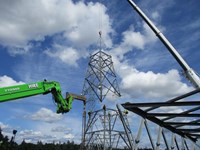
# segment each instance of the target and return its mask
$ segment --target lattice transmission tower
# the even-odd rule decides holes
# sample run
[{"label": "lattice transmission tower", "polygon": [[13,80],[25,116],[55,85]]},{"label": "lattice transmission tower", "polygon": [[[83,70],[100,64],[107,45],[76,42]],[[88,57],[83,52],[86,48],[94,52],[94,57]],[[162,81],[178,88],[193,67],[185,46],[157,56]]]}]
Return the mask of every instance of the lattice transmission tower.
[{"label": "lattice transmission tower", "polygon": [[102,48],[102,43],[101,32],[98,32],[100,36],[98,46],[98,51],[91,56],[89,61],[82,94],[86,96],[87,98],[86,106],[86,110],[83,116],[83,132],[82,145],[82,149],[93,150],[97,149],[98,150],[111,150],[115,148],[119,148],[125,147],[129,149],[132,149],[133,138],[131,132],[128,121],[126,112],[123,112],[122,113],[118,105],[116,110],[108,108],[104,105],[102,106],[103,101],[109,93],[119,96],[121,96],[120,93],[115,72],[111,55],[108,55]]}]

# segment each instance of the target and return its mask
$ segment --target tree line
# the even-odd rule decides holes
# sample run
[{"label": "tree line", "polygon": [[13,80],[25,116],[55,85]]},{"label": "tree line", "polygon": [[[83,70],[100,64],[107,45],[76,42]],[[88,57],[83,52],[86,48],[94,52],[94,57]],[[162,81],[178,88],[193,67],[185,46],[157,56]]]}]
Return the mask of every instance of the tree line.
[{"label": "tree line", "polygon": [[[80,148],[80,144],[76,144],[72,141],[73,142],[68,141],[65,143],[56,143],[58,144],[52,143],[47,143],[43,144],[41,141],[37,142],[37,144],[31,143],[24,142],[26,141],[24,140],[20,143],[22,144],[19,144],[15,142],[13,137],[10,139],[9,140],[8,136],[4,136],[2,133],[1,127],[0,129],[0,150],[79,150]],[[15,131],[12,132],[15,133]]]},{"label": "tree line", "polygon": [[[16,143],[14,140],[14,136],[10,139],[9,140],[8,136],[4,136],[2,133],[1,127],[0,129],[0,150],[80,150],[81,146],[80,144],[77,144],[72,141],[73,142],[68,141],[65,143],[43,143],[39,141],[38,140],[37,144],[31,143],[24,142],[26,141],[24,139],[21,143],[21,144]],[[137,150],[150,150],[152,149],[146,148],[140,148]],[[128,150],[125,148],[123,149],[112,149],[115,150]],[[13,131],[13,135],[15,133],[14,129]],[[98,148],[97,148],[93,150],[98,150]]]}]

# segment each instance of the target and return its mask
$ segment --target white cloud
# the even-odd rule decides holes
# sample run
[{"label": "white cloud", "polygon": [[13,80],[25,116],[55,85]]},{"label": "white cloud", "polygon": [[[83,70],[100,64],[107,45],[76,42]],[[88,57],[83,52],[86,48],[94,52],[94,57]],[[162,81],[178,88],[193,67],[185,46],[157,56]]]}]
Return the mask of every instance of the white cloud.
[{"label": "white cloud", "polygon": [[122,33],[123,37],[122,42],[118,45],[112,50],[111,49],[111,53],[117,56],[119,57],[117,58],[123,59],[123,56],[127,53],[133,51],[134,49],[138,49],[143,50],[148,44],[152,44],[155,43],[156,39],[157,39],[155,35],[149,27],[144,23],[143,24],[141,33],[140,31],[136,31],[134,27],[132,25],[129,30],[127,30]]},{"label": "white cloud", "polygon": [[[111,46],[112,42],[108,34],[113,32],[113,31],[111,27],[111,23],[109,17],[106,13],[106,7],[103,5],[99,3],[93,3],[91,2],[86,5],[84,3],[80,2],[76,4],[78,5],[70,5],[69,4],[68,9],[73,10],[71,13],[70,17],[74,19],[73,24],[73,26],[68,30],[70,31],[65,32],[64,36],[68,39],[74,43],[79,44],[79,47],[85,47],[91,44],[96,44],[99,30],[101,29],[103,32],[102,37],[106,42],[104,43],[108,46]],[[103,24],[100,28],[100,21],[104,23]]]},{"label": "white cloud", "polygon": [[141,72],[135,71],[125,76],[122,80],[122,86],[123,90],[130,94],[134,97],[145,95],[143,96],[148,97],[170,97],[182,94],[191,90],[193,89],[189,87],[185,84],[180,81],[180,77],[177,71],[178,70],[170,70],[170,71],[164,74],[158,73],[154,73],[150,71],[146,72]]},{"label": "white cloud", "polygon": [[32,45],[30,44],[28,44],[22,47],[21,46],[9,47],[8,51],[11,56],[13,56],[25,54],[29,52],[29,51],[32,47]]},{"label": "white cloud", "polygon": [[21,81],[18,82],[14,80],[10,77],[6,75],[2,76],[0,76],[0,87],[12,86],[14,85],[25,84]]},{"label": "white cloud", "polygon": [[10,138],[13,136],[13,129],[17,130],[16,129],[16,127],[14,128],[8,124],[3,124],[5,123],[0,122],[0,129],[2,130],[2,134],[5,136],[9,136],[7,137]]},{"label": "white cloud", "polygon": [[68,134],[64,136],[64,138],[69,139],[73,139],[74,137],[74,135],[72,134]]},{"label": "white cloud", "polygon": [[175,106],[170,106],[172,107],[162,107],[158,108],[156,112],[170,113],[181,113],[185,110],[183,108]]},{"label": "white cloud", "polygon": [[120,87],[122,92],[123,92],[122,95],[128,95],[135,98],[136,97],[154,98],[169,97],[176,96],[190,91],[194,89],[181,81],[181,78],[177,70],[173,69],[172,69],[165,73],[155,73],[151,71],[145,72],[140,71],[135,68],[124,61],[125,62],[120,62],[116,57],[112,57],[115,65],[116,71],[117,72],[121,79]]},{"label": "white cloud", "polygon": [[[68,140],[72,140],[77,143],[80,143],[82,130],[81,125],[82,125],[81,114],[81,113],[77,115],[77,112],[74,116],[74,114],[70,114],[73,112],[68,112],[70,113],[64,114],[62,119],[57,121],[53,123],[42,122],[39,124],[37,124],[35,130],[37,131],[41,131],[43,135],[45,135],[47,136],[43,138],[44,141],[48,141],[50,142],[55,141],[66,142],[66,137]],[[48,137],[52,137],[53,138],[48,138]],[[44,127],[45,125],[45,129]]]},{"label": "white cloud", "polygon": [[57,127],[53,127],[51,131],[54,132],[63,132],[68,133],[73,130],[71,128],[67,128],[64,126],[55,126]]},{"label": "white cloud", "polygon": [[[94,3],[90,2],[86,4],[82,1],[75,3],[71,0],[47,0],[35,1],[25,0],[21,0],[17,2],[5,1],[0,1],[0,16],[1,20],[0,27],[0,44],[4,46],[13,47],[8,51],[12,54],[19,54],[27,52],[29,50],[28,47],[30,41],[43,41],[46,35],[51,36],[57,33],[63,33],[62,41],[65,38],[71,42],[68,42],[77,47],[86,47],[92,44],[96,43],[98,35],[99,27],[99,8],[102,12],[101,18],[104,23],[102,27],[103,33],[103,37],[108,45],[112,43],[109,35],[112,31],[111,25],[109,17],[106,13],[106,7],[99,3]],[[24,49],[22,48],[27,47]]]},{"label": "white cloud", "polygon": [[3,124],[5,123],[0,122],[0,127],[2,130],[10,128],[9,125]]},{"label": "white cloud", "polygon": [[159,12],[158,11],[154,11],[152,14],[152,18],[155,20],[159,19],[160,17]]},{"label": "white cloud", "polygon": [[[68,117],[67,119],[62,119],[64,120],[57,121],[57,123],[52,123],[50,124],[46,122],[42,122],[38,124],[33,123],[34,128],[28,129],[23,129],[17,128],[17,135],[15,139],[15,140],[17,143],[21,143],[24,139],[27,143],[36,143],[39,141],[43,142],[43,143],[62,142],[66,142],[66,140],[72,140],[78,142],[76,143],[80,143],[81,136],[81,132],[80,128],[81,124],[81,121],[77,119]],[[9,137],[9,139],[13,136],[12,132],[14,128],[11,126],[7,124],[0,122],[0,126],[2,130],[3,135],[5,135]],[[69,128],[69,126],[73,126],[73,130],[72,128]]]},{"label": "white cloud", "polygon": [[47,143],[52,142],[55,138],[56,140],[56,136],[55,135],[51,135],[47,133],[43,133],[42,131],[33,130],[29,130],[25,129],[25,130],[20,131],[18,135],[16,137],[16,141],[20,143],[23,141],[21,140],[25,140],[25,142],[30,143],[38,143],[36,142],[40,141],[44,143]]},{"label": "white cloud", "polygon": [[54,49],[57,49],[53,51],[54,50],[45,50],[44,53],[51,57],[56,58],[57,58],[63,62],[69,65],[69,66],[73,66],[77,67],[78,66],[77,61],[82,57],[86,57],[87,55],[88,54],[82,55],[82,52],[77,52],[79,51],[71,47],[65,47],[60,45],[56,45],[55,44]]},{"label": "white cloud", "polygon": [[42,137],[42,135],[41,131],[25,130],[22,131],[21,132],[20,130],[19,135],[25,137],[23,138],[27,138],[28,137],[29,138],[33,137],[37,138],[35,137],[40,138]]},{"label": "white cloud", "polygon": [[131,47],[135,47],[139,49],[143,49],[145,44],[145,36],[140,33],[142,32],[132,31],[128,30],[130,31],[126,31],[123,33],[124,39],[124,44],[129,46]]},{"label": "white cloud", "polygon": [[56,122],[62,119],[62,115],[61,114],[57,114],[52,111],[52,110],[46,108],[42,108],[34,114],[29,116],[25,116],[25,118],[29,118],[33,120],[42,121],[50,123]]},{"label": "white cloud", "polygon": [[158,73],[157,74],[150,71],[146,72],[140,72],[136,70],[133,70],[133,72],[126,75],[122,80],[122,85],[123,89],[130,92],[134,92],[135,93],[131,95],[141,95],[145,93],[146,96],[155,97],[159,97],[173,95],[182,94],[182,92],[186,92],[189,90],[188,89],[187,85],[183,84],[180,82],[180,78],[177,71],[175,70],[171,70],[168,72],[164,74]]}]

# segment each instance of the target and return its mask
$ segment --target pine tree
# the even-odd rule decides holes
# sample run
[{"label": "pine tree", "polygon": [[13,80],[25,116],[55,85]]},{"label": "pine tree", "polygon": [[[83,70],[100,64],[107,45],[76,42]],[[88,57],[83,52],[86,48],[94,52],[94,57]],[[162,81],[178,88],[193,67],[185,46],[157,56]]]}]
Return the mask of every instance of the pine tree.
[{"label": "pine tree", "polygon": [[0,150],[9,150],[9,145],[10,145],[9,141],[8,136],[4,136],[2,133],[2,130],[0,126]]}]

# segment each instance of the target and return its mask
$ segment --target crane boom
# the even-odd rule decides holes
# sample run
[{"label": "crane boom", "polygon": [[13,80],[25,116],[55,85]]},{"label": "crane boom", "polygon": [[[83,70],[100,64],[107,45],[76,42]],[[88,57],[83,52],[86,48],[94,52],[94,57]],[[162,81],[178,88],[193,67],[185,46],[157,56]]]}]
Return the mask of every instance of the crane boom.
[{"label": "crane boom", "polygon": [[26,84],[11,86],[0,88],[0,102],[4,102],[18,99],[32,96],[41,94],[45,94],[52,93],[54,99],[57,105],[57,113],[64,113],[68,112],[71,108],[73,99],[75,99],[82,100],[84,103],[85,104],[86,99],[84,96],[80,96],[75,94],[71,95],[67,93],[66,98],[67,99],[64,99],[61,93],[61,87],[59,83],[60,82],[52,81],[50,82],[44,81],[40,82],[37,82]]},{"label": "crane boom", "polygon": [[128,1],[130,4],[143,19],[153,31],[158,37],[161,41],[167,48],[169,51],[173,56],[182,68],[183,69],[185,74],[187,78],[196,88],[200,88],[200,79],[199,77],[193,70],[186,62],[177,51],[164,35],[161,32],[153,23],[144,13],[132,0],[128,0]]}]

